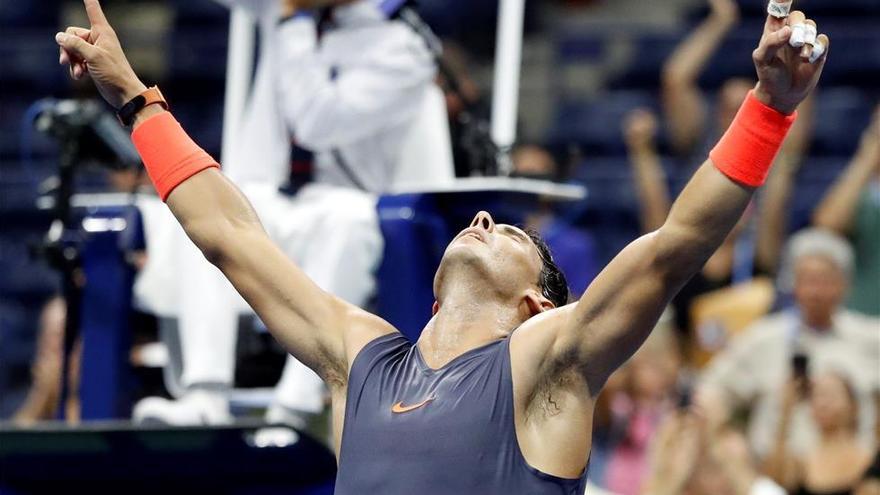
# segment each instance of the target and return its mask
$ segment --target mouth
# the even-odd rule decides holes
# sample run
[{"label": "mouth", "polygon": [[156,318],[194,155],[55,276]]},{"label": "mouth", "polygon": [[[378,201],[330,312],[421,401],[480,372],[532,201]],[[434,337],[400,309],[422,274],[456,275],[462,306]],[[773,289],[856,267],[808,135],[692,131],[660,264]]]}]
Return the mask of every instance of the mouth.
[{"label": "mouth", "polygon": [[457,236],[455,240],[457,241],[464,238],[472,237],[483,243],[487,243],[483,233],[478,228],[473,227],[466,229],[461,233]]}]

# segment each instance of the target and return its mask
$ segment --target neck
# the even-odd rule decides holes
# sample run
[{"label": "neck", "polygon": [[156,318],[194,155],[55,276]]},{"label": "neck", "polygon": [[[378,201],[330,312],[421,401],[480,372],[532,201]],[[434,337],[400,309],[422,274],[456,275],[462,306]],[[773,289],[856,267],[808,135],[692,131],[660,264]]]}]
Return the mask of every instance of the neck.
[{"label": "neck", "polygon": [[439,310],[423,330],[418,345],[425,359],[431,367],[439,367],[467,351],[505,337],[522,322],[517,309],[499,301],[473,299],[473,294],[453,293],[441,298]]}]

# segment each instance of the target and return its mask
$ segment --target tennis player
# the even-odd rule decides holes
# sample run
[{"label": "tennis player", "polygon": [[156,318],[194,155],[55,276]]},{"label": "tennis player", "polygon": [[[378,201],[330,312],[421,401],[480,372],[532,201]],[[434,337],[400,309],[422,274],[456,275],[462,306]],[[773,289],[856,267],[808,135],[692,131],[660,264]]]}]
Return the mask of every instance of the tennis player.
[{"label": "tennis player", "polygon": [[802,12],[788,12],[791,2],[771,3],[761,40],[753,55],[759,81],[747,98],[732,125],[677,199],[664,226],[632,242],[604,269],[577,303],[568,304],[564,279],[541,241],[513,226],[496,224],[489,213],[481,212],[449,243],[435,277],[433,316],[416,344],[410,343],[388,323],[319,289],[270,241],[248,201],[219,171],[218,164],[186,135],[155,90],[147,89],[132,70],[97,0],[84,0],[91,28],[71,28],[55,37],[75,78],[89,74],[103,96],[133,125],[132,137],[158,192],[194,243],[223,272],[283,345],[327,383],[332,397],[335,447],[339,464],[336,487],[337,494],[582,494],[590,451],[593,404],[607,377],[639,348],[670,299],[724,240],[765,178],[802,102],[816,85],[828,54],[829,39],[824,34],[796,48],[789,43],[795,20],[807,22]]}]

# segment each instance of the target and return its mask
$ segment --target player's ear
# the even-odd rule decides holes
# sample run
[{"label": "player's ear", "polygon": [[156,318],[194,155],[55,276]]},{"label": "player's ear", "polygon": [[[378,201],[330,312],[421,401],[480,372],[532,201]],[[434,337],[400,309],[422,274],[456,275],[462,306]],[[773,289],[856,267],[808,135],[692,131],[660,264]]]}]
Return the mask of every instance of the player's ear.
[{"label": "player's ear", "polygon": [[527,319],[541,313],[555,308],[555,305],[547,298],[535,291],[530,290],[523,298],[523,302],[522,305],[527,313]]},{"label": "player's ear", "polygon": [[436,315],[438,312],[440,308],[439,303],[436,301],[435,301],[432,306],[432,316]]}]

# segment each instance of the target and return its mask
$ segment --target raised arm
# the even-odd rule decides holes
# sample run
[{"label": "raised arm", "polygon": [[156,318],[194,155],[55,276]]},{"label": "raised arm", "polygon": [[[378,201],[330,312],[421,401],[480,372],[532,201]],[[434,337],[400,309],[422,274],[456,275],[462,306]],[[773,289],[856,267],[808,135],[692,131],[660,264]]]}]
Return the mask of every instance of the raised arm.
[{"label": "raised arm", "polygon": [[697,83],[710,58],[714,54],[729,31],[738,23],[739,15],[738,8],[734,0],[709,0],[711,11],[709,16],[688,36],[679,45],[664,66],[662,74],[663,103],[665,116],[668,124],[671,143],[675,151],[681,155],[688,155],[698,143],[707,118],[705,104]]},{"label": "raised arm", "polygon": [[669,214],[671,203],[667,179],[659,158],[654,141],[657,124],[655,116],[647,109],[637,109],[628,116],[624,125],[624,131],[628,156],[632,170],[635,187],[639,203],[640,221],[643,233],[651,232],[661,227]]},{"label": "raised arm", "polygon": [[[218,266],[286,349],[315,371],[331,385],[343,384],[347,376],[348,357],[374,336],[395,331],[388,324],[321,290],[270,241],[250,204],[237,188],[219,172],[215,162],[192,142],[170,115],[158,105],[149,105],[137,114],[133,123],[133,137],[149,173],[161,195],[190,238],[211,262]],[[84,0],[92,28],[68,28],[67,33],[58,33],[56,40],[62,49],[60,62],[70,64],[73,77],[79,78],[88,73],[105,99],[117,109],[146,89],[129,65],[114,33],[103,14],[97,0]]]},{"label": "raised arm", "polygon": [[854,219],[856,210],[861,193],[872,178],[880,178],[880,106],[875,112],[872,124],[864,131],[859,148],[842,176],[838,179],[827,193],[813,214],[813,224],[834,231],[842,235],[848,235]]},{"label": "raised arm", "polygon": [[[787,20],[770,16],[766,22],[763,37],[753,55],[760,82],[745,103],[733,125],[675,202],[668,219],[661,228],[636,240],[622,251],[595,280],[577,304],[563,308],[558,319],[558,332],[552,352],[556,367],[577,366],[583,372],[592,393],[596,395],[610,373],[631,356],[644,341],[670,299],[723,242],[746,208],[756,187],[762,183],[792,121],[796,107],[815,87],[825,61],[824,54],[813,63],[787,44],[792,31]],[[827,35],[819,37],[824,48],[828,46]],[[793,12],[792,17],[803,19],[801,12]]]},{"label": "raised arm", "polygon": [[777,428],[775,429],[771,452],[762,463],[763,470],[766,475],[788,490],[793,491],[797,488],[799,475],[798,470],[798,460],[789,452],[788,441],[794,409],[799,401],[799,391],[804,389],[805,385],[798,379],[791,379],[786,382],[782,391],[782,402],[781,413],[777,421]]}]

